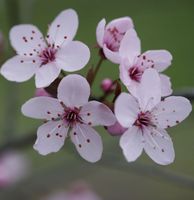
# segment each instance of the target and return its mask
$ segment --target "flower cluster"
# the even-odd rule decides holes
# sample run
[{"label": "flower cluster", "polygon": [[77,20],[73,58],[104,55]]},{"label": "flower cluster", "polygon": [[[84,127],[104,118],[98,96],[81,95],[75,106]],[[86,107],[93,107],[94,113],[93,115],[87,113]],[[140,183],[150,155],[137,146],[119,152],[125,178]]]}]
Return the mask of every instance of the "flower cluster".
[{"label": "flower cluster", "polygon": [[[89,48],[81,42],[73,40],[78,28],[78,16],[74,10],[68,9],[59,14],[49,27],[48,33],[44,39],[38,28],[32,25],[18,25],[13,27],[10,32],[10,38],[11,44],[18,54],[6,62],[1,69],[1,74],[7,79],[11,81],[22,82],[28,80],[35,74],[35,82],[38,89],[35,97],[26,102],[22,107],[22,113],[26,116],[33,118],[45,120],[44,124],[38,128],[37,134],[37,138],[34,149],[44,156],[52,152],[56,152],[61,149],[66,139],[69,137],[82,158],[90,162],[96,162],[101,158],[103,149],[102,140],[100,136],[93,127],[96,126],[104,126],[113,135],[121,135],[120,142],[120,146],[127,161],[130,162],[136,160],[144,150],[156,163],[165,165],[173,162],[175,155],[172,141],[165,129],[177,125],[187,117],[192,109],[190,102],[184,97],[169,96],[172,92],[170,78],[161,73],[171,65],[172,55],[166,50],[151,50],[141,53],[141,42],[134,28],[134,24],[130,17],[124,17],[113,20],[107,24],[104,18],[97,24],[96,35],[100,56],[100,61],[94,70],[88,70],[87,79],[77,74],[68,74],[61,73],[61,69],[67,72],[73,72],[81,69],[88,63],[90,56]],[[113,81],[108,78],[102,81],[101,86],[104,93],[103,97],[97,98],[90,95],[90,88],[103,60],[109,60],[118,65],[120,74],[118,80]],[[120,82],[125,85],[128,92],[121,93]],[[114,93],[114,98],[112,102],[108,102],[105,98],[109,95]]]}]

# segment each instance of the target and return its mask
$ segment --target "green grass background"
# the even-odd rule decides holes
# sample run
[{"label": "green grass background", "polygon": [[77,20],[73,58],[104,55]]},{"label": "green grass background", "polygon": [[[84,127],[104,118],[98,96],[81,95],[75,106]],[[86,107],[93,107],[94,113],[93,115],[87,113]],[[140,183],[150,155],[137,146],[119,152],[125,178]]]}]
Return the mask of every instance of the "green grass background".
[{"label": "green grass background", "polygon": [[[159,166],[152,162],[148,157],[144,155],[134,164],[128,164],[124,159],[118,144],[118,138],[111,138],[103,129],[99,129],[104,140],[104,149],[103,160],[96,164],[89,164],[82,160],[77,156],[73,146],[68,142],[62,150],[58,153],[43,157],[39,155],[29,146],[23,150],[32,159],[32,174],[22,182],[8,189],[0,190],[0,199],[5,200],[19,199],[32,200],[40,199],[42,196],[59,188],[65,188],[74,181],[79,179],[83,179],[90,183],[100,196],[105,200],[136,200],[146,199],[169,200],[190,200],[194,199],[194,186],[190,187],[184,182],[180,183],[177,179],[173,180],[161,174],[156,175],[154,170],[162,170],[185,176],[189,179],[194,178],[194,115],[193,112],[188,119],[181,124],[169,130],[169,132],[173,139],[176,153],[176,160],[171,166]],[[84,42],[91,48],[91,59],[87,67],[80,73],[84,74],[92,64],[97,62],[97,51],[93,48],[96,44],[95,31],[97,23],[104,17],[108,21],[115,18],[123,16],[131,16],[142,42],[142,51],[153,49],[168,49],[173,55],[173,64],[165,73],[171,77],[173,89],[177,90],[186,87],[194,87],[194,0],[120,0],[118,1],[106,0],[16,0],[19,5],[20,14],[19,17],[21,23],[28,23],[37,25],[46,35],[47,26],[61,10],[72,8],[78,12],[80,22],[76,39]],[[35,130],[41,122],[26,118],[20,113],[20,108],[23,103],[34,95],[34,80],[19,84],[9,82],[0,76],[0,145],[11,138],[28,134],[30,130]],[[10,15],[14,13],[7,14],[6,4],[8,0],[0,0],[0,29],[3,33],[5,37],[5,49],[9,53],[0,58],[3,60],[10,54],[11,48],[8,39],[8,34],[10,27]],[[96,79],[94,90],[96,94],[100,94],[99,83],[105,77],[110,77],[114,79],[118,78],[118,66],[114,65],[107,61],[103,65]],[[138,167],[145,164],[145,167]],[[146,171],[148,165],[149,169]]]}]

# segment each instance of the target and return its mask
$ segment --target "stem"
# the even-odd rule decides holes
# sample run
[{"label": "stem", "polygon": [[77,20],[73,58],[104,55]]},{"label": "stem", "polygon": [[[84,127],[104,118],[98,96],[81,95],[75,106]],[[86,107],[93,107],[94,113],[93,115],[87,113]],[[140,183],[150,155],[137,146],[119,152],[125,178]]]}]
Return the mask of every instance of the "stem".
[{"label": "stem", "polygon": [[92,80],[91,81],[90,85],[91,87],[95,79],[100,68],[102,63],[105,59],[102,57],[101,56],[95,68]]}]

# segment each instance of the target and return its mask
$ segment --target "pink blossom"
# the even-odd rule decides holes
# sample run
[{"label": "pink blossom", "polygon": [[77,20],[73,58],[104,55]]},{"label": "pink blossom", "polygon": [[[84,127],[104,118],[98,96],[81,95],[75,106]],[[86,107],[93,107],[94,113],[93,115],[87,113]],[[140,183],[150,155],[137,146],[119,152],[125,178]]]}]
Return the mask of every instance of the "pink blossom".
[{"label": "pink blossom", "polygon": [[47,198],[43,200],[100,200],[100,197],[93,191],[92,190],[88,185],[83,182],[77,182],[79,183],[74,183],[70,189],[66,191],[60,191],[56,192]]},{"label": "pink blossom", "polygon": [[121,93],[121,94],[116,101],[115,106],[115,114],[120,124],[128,129],[121,137],[120,141],[120,145],[123,151],[124,156],[129,162],[134,161],[139,157],[144,149],[147,154],[157,163],[163,165],[171,164],[174,160],[175,155],[172,141],[165,129],[174,126],[178,124],[182,121],[188,116],[192,109],[190,102],[186,98],[174,96],[168,97],[161,101],[161,82],[158,74],[155,69],[147,69],[142,76],[141,83],[137,90],[137,98],[129,94],[125,93]]},{"label": "pink blossom", "polygon": [[22,107],[22,111],[24,115],[34,118],[47,120],[47,123],[40,126],[37,133],[38,137],[34,147],[41,155],[46,155],[52,152],[57,152],[62,147],[67,136],[70,135],[70,137],[80,155],[85,159],[90,162],[94,162],[98,161],[101,157],[102,151],[102,143],[101,138],[98,134],[92,127],[100,125],[105,126],[109,126],[115,123],[115,118],[112,112],[108,107],[103,104],[96,101],[88,101],[90,93],[90,87],[86,79],[79,75],[69,75],[63,78],[58,87],[58,99],[53,98],[49,97],[36,97],[31,99],[25,103]]},{"label": "pink blossom", "polygon": [[21,82],[29,80],[35,73],[35,82],[37,88],[45,87],[49,85],[59,76],[61,69],[65,71],[71,72],[76,71],[82,69],[86,65],[89,60],[90,54],[88,47],[84,44],[78,41],[72,41],[77,31],[78,27],[78,17],[76,12],[72,9],[68,9],[60,13],[51,24],[46,37],[44,41],[43,36],[37,27],[28,24],[22,25],[18,25],[13,27],[10,32],[10,36],[11,44],[16,51],[17,55],[9,60],[2,66],[1,70],[1,74],[7,79],[11,81]]},{"label": "pink blossom", "polygon": [[0,187],[7,187],[11,185],[20,180],[26,176],[29,168],[29,164],[27,159],[24,155],[14,151],[8,151],[10,152],[6,152],[0,156]]},{"label": "pink blossom", "polygon": [[106,25],[106,21],[107,20],[103,19],[98,23],[96,31],[96,35],[98,44],[100,48],[102,48],[105,57],[114,63],[120,63],[120,59],[119,52],[120,44],[125,34],[129,29],[133,28],[133,23],[130,17],[124,17],[120,18],[113,20]]},{"label": "pink blossom", "polygon": [[51,95],[43,88],[37,88],[35,92],[35,95],[36,97],[41,96],[45,96],[50,97]]},{"label": "pink blossom", "polygon": [[[125,35],[121,43],[120,49],[119,50],[121,58],[120,69],[120,78],[121,80],[126,86],[130,92],[135,93],[138,87],[141,80],[143,74],[147,69],[152,68],[156,69],[159,73],[163,71],[171,65],[172,56],[168,51],[164,50],[149,50],[142,54],[141,53],[140,41],[134,29],[130,29]],[[167,96],[171,94],[172,92],[170,78],[164,74],[160,74],[161,85],[162,89],[162,96]]]},{"label": "pink blossom", "polygon": [[123,134],[127,129],[128,128],[124,128],[117,120],[116,123],[113,125],[107,127],[107,131],[111,134],[110,135],[114,136],[118,136]]},{"label": "pink blossom", "polygon": [[107,79],[103,79],[101,83],[101,89],[105,92],[109,92],[114,90],[115,89],[115,85],[114,85],[112,80],[109,78],[105,78]]}]

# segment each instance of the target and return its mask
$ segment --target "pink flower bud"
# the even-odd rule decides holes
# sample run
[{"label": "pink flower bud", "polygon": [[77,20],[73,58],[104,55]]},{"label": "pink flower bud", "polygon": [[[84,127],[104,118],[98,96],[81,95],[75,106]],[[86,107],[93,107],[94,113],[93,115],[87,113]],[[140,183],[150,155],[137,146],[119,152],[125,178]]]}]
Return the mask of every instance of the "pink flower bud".
[{"label": "pink flower bud", "polygon": [[36,88],[35,95],[36,97],[43,96],[45,96],[50,97],[51,95],[43,88],[38,88],[37,90]]},{"label": "pink flower bud", "polygon": [[115,89],[115,85],[114,85],[112,80],[108,78],[104,79],[101,83],[101,89],[105,92],[109,92],[114,90]]},{"label": "pink flower bud", "polygon": [[120,123],[117,121],[114,125],[107,127],[107,131],[111,134],[109,135],[115,136],[119,136],[123,134],[127,129],[127,128],[122,127]]}]

